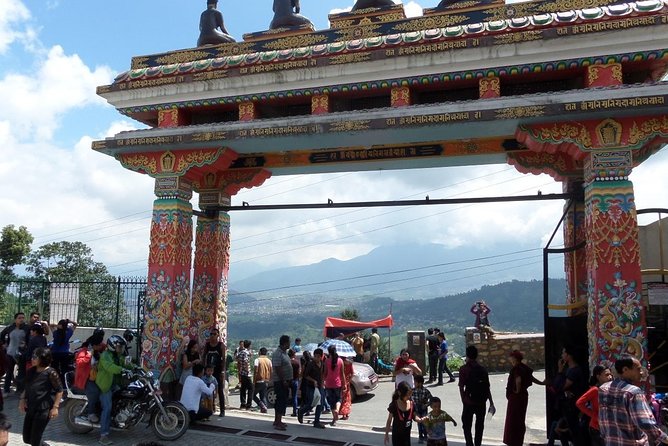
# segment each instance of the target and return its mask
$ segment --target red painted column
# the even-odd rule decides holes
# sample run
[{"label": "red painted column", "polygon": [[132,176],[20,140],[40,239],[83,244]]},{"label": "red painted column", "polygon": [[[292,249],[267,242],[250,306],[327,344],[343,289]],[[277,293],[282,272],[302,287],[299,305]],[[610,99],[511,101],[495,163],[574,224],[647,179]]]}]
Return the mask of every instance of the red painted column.
[{"label": "red painted column", "polygon": [[181,346],[189,325],[190,277],[192,250],[192,207],[189,201],[192,196],[192,185],[180,177],[156,178],[155,187],[156,198],[154,205],[151,226],[151,239],[150,243],[148,281],[145,305],[145,319],[144,338],[142,346],[142,361],[144,366],[157,372],[161,382],[169,383],[175,379],[174,366],[178,350]]},{"label": "red painted column", "polygon": [[[583,247],[582,249],[565,253],[565,272],[568,289],[568,293],[566,301],[568,315],[573,316],[587,313],[587,284],[586,251]],[[581,243],[585,240],[584,205],[581,181],[569,181],[564,183],[564,193],[575,193],[577,198],[568,209],[564,224],[564,247],[574,247]]]},{"label": "red painted column", "polygon": [[[222,342],[227,346],[227,316],[230,237],[230,221],[229,214],[225,212],[218,212],[208,216],[198,216],[197,221],[193,284],[193,294],[189,334],[189,338],[196,338],[201,343],[205,341],[213,327],[219,328]],[[200,208],[205,209],[212,204],[230,205],[230,197],[221,191],[200,191]]]},{"label": "red painted column", "polygon": [[622,149],[607,149],[591,152],[585,162],[585,230],[587,239],[588,305],[588,318],[590,366],[607,361],[615,361],[621,354],[630,354],[645,362],[647,343],[647,333],[644,310],[641,300],[642,283],[636,210],[632,183],[628,179],[632,165],[632,151]]},{"label": "red painted column", "polygon": [[198,216],[197,223],[191,314],[188,337],[195,338],[201,343],[208,337],[210,331],[214,326],[219,329],[222,341],[227,345],[227,326],[228,280],[230,253],[230,219],[228,213],[213,210],[221,206],[229,206],[231,197],[242,189],[259,186],[272,175],[269,171],[262,169],[243,169],[245,170],[225,171],[215,174],[208,174],[195,184],[195,188],[199,193],[199,207],[203,210],[211,210],[211,216]]}]

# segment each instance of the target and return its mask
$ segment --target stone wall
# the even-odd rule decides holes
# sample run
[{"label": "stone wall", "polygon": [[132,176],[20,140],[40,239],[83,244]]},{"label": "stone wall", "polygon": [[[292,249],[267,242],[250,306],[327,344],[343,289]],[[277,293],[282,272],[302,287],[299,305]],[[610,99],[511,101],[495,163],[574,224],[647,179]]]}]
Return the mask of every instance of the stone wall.
[{"label": "stone wall", "polygon": [[515,333],[497,332],[492,336],[473,327],[466,327],[466,345],[474,345],[478,348],[479,354],[478,361],[487,368],[489,372],[506,372],[511,368],[508,356],[512,350],[520,350],[524,355],[524,362],[534,369],[541,369],[545,367],[545,356],[544,333]]}]

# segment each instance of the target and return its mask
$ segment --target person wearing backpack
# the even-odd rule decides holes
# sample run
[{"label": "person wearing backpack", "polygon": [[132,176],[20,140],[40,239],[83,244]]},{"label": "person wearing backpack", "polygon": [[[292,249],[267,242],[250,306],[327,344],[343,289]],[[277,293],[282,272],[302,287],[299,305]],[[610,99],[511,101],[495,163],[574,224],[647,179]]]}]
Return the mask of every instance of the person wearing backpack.
[{"label": "person wearing backpack", "polygon": [[[484,428],[486,405],[488,399],[490,403],[489,411],[492,415],[496,411],[490,390],[489,376],[487,370],[477,362],[478,352],[477,348],[472,345],[466,348],[466,364],[460,368],[459,375],[459,385],[460,395],[463,406],[461,419],[466,443],[466,446],[481,446]],[[475,429],[475,440],[473,440],[472,433],[473,416],[476,416]]]}]

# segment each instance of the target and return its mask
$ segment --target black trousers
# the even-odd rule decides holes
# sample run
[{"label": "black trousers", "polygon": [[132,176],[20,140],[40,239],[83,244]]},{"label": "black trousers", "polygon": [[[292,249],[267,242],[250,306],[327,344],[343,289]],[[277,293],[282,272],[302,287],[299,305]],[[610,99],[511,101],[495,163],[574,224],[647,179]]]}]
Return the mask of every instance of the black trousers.
[{"label": "black trousers", "polygon": [[250,408],[252,406],[253,396],[253,383],[250,376],[240,375],[239,378],[241,386],[240,387],[240,404],[242,407],[246,407]]},{"label": "black trousers", "polygon": [[[7,362],[6,367],[5,382],[4,386],[5,392],[9,392],[12,381],[13,379],[15,382],[17,393],[23,392],[23,390],[26,372],[26,362],[23,356],[17,358],[7,355]],[[17,368],[17,372],[15,376],[14,374],[15,365]]]},{"label": "black trousers", "polygon": [[[474,405],[464,404],[462,414],[462,426],[466,442],[466,446],[481,446],[483,434],[486,408],[486,404]],[[475,425],[475,440],[473,440],[472,433],[472,428],[473,418],[474,414],[476,418]]]},{"label": "black trousers", "polygon": [[197,412],[193,411],[189,411],[190,418],[191,422],[193,422],[201,420],[209,417],[214,413],[210,410],[202,407],[201,406]]},{"label": "black trousers", "polygon": [[429,353],[428,357],[429,369],[429,381],[436,381],[437,377],[438,359],[438,352],[433,352],[435,353]]},{"label": "black trousers", "polygon": [[45,429],[49,421],[49,410],[34,411],[28,410],[25,417],[22,434],[23,438],[23,442],[32,446],[42,446],[42,437]]}]

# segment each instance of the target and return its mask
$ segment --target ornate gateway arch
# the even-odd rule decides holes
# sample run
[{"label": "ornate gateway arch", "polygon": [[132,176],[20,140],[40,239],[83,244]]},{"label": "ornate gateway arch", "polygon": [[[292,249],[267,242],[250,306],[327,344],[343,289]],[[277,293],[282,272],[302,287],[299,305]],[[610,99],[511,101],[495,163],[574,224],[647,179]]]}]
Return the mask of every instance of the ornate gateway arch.
[{"label": "ornate gateway arch", "polygon": [[567,0],[539,1],[506,5],[485,0],[466,0],[425,10],[422,17],[406,19],[401,6],[362,9],[330,16],[331,29],[316,31],[306,26],[244,34],[244,41],[132,58],[132,68],[97,91],[123,114],[148,125],[149,129],[124,132],[93,144],[94,150],[116,158],[125,168],[155,177],[155,200],[152,224],[143,358],[147,366],[161,371],[163,381],[171,380],[175,353],[185,336],[205,336],[211,327],[226,328],[230,219],[228,213],[198,213],[194,260],[192,255],[193,213],[189,200],[197,191],[201,210],[230,205],[230,198],[243,188],[259,187],[270,176],[331,172],[508,163],[525,173],[548,173],[568,191],[585,188],[566,225],[566,240],[586,241],[586,258],[565,257],[573,313],[589,310],[590,360],[597,362],[624,353],[645,356],[646,331],[639,289],[641,282],[637,224],[632,183],[628,179],[631,169],[656,152],[668,139],[668,85],[662,81],[668,60],[668,7],[666,1]]}]

